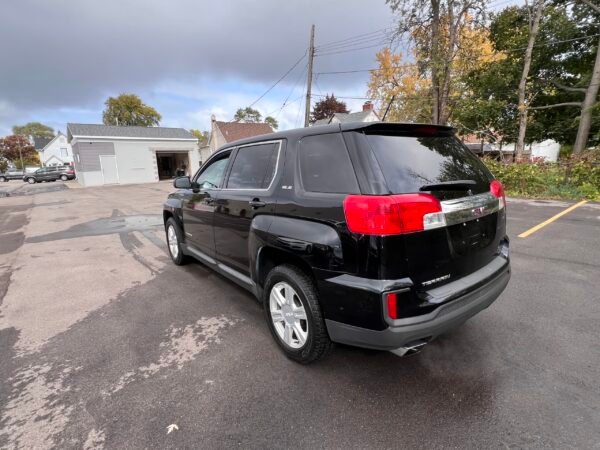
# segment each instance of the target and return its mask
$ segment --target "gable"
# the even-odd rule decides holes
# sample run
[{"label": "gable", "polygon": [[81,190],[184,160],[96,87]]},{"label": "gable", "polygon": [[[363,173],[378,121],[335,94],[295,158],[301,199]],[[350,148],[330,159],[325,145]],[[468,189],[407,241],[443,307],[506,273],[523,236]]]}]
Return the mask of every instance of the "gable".
[{"label": "gable", "polygon": [[227,143],[250,137],[273,133],[273,130],[269,124],[265,123],[254,123],[232,122],[223,122],[215,121],[216,126]]}]

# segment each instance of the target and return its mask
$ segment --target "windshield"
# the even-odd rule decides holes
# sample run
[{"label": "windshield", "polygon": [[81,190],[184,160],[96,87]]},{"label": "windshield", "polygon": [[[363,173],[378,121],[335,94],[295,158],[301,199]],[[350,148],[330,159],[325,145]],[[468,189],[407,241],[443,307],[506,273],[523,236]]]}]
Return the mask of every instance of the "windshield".
[{"label": "windshield", "polygon": [[[391,193],[406,193],[433,190],[437,190],[436,195],[445,198],[449,198],[465,196],[470,189],[472,195],[489,191],[489,184],[493,177],[484,164],[453,136],[433,136],[415,137],[391,135],[366,135],[368,140]],[[440,183],[446,183],[441,186],[434,186]]]}]

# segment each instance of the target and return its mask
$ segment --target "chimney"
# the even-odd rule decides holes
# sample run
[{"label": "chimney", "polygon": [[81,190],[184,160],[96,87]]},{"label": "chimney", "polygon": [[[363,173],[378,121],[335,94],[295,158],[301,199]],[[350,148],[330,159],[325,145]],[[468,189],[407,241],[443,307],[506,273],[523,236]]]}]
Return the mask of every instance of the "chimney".
[{"label": "chimney", "polygon": [[362,112],[369,111],[373,111],[373,105],[371,101],[366,101],[363,105],[362,110],[364,111]]}]

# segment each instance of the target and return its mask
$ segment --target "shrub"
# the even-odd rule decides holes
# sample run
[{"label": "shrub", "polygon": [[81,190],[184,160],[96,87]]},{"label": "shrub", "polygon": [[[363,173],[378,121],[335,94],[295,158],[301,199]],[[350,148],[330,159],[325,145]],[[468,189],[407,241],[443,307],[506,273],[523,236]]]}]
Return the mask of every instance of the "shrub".
[{"label": "shrub", "polygon": [[579,199],[583,198],[600,200],[600,150],[594,150],[578,156],[570,156],[557,163],[547,163],[540,161],[508,163],[485,158],[485,163],[495,176],[504,184],[507,194],[512,196],[572,199]]}]

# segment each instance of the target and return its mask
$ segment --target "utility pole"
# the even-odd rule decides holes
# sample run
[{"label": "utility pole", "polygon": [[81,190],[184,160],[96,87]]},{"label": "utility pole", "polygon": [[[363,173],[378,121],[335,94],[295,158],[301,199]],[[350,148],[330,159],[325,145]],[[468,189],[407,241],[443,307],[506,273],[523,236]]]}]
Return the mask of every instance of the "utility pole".
[{"label": "utility pole", "polygon": [[314,52],[314,38],[315,28],[314,23],[311,28],[310,41],[308,52],[308,62],[307,85],[306,97],[305,114],[305,119],[304,128],[309,126],[310,115],[311,101],[312,96],[311,92],[312,82],[313,64]]},{"label": "utility pole", "polygon": [[22,154],[21,143],[18,135],[17,137],[17,144],[19,152],[20,159],[21,165],[21,169],[23,172],[24,173],[25,171],[23,159]]}]

